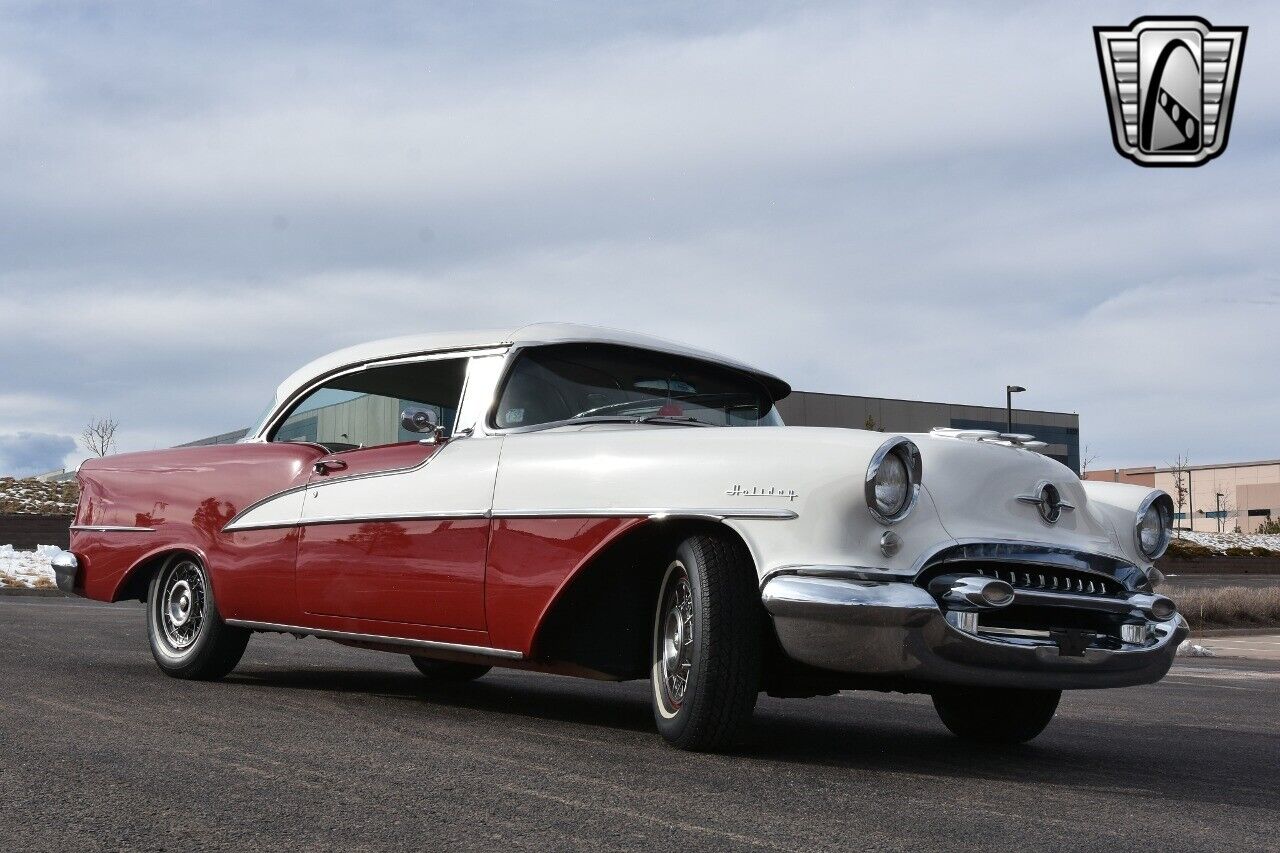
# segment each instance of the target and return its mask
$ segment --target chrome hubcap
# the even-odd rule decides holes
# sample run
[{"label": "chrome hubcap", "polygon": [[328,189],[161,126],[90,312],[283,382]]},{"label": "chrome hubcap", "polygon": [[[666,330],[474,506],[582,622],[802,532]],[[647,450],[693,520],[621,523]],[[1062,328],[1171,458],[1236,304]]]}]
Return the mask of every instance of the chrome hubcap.
[{"label": "chrome hubcap", "polygon": [[169,604],[169,619],[175,627],[181,627],[187,622],[191,615],[191,605],[192,597],[190,585],[184,579],[174,584],[168,596]]},{"label": "chrome hubcap", "polygon": [[205,616],[206,604],[204,575],[194,562],[183,560],[164,570],[160,586],[161,593],[153,604],[154,612],[162,638],[173,652],[183,652],[198,639]]},{"label": "chrome hubcap", "polygon": [[659,608],[660,619],[655,634],[655,675],[660,679],[661,697],[671,710],[678,709],[686,695],[692,666],[693,632],[693,607],[691,587],[683,567],[676,564],[669,570]]}]

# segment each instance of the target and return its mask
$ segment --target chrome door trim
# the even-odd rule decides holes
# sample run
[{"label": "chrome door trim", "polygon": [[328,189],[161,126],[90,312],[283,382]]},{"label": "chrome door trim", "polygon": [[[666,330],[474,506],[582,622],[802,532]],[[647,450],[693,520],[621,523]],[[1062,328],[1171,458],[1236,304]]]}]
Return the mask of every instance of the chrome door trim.
[{"label": "chrome door trim", "polygon": [[447,651],[513,660],[522,660],[526,656],[520,651],[483,646],[359,633],[236,619],[226,619],[226,624],[258,631],[298,634],[308,635],[326,639],[349,640],[387,644],[441,651]]},{"label": "chrome door trim", "polygon": [[154,532],[155,528],[151,527],[114,525],[71,525],[69,529],[73,531],[114,532]]},{"label": "chrome door trim", "polygon": [[285,522],[270,522],[239,524],[233,528],[230,524],[223,528],[223,532],[231,532],[351,523],[427,520],[447,520],[484,519],[489,517],[489,513],[483,510],[469,511],[442,511],[434,512],[377,514],[342,516],[331,516]]},{"label": "chrome door trim", "polygon": [[[222,532],[233,532],[239,530],[277,528],[309,523],[299,519],[292,523],[240,524],[239,519],[261,506],[275,499],[311,489],[320,489],[332,485],[377,477],[407,474],[425,467],[440,455],[449,446],[450,442],[439,445],[432,445],[437,449],[422,460],[412,465],[366,472],[337,477],[333,479],[311,481],[271,494],[256,501],[237,514],[222,528]],[[327,454],[316,461],[330,457],[339,454]],[[356,450],[367,450],[376,448],[359,448]]]},{"label": "chrome door trim", "polygon": [[751,519],[791,520],[799,517],[795,511],[782,509],[704,508],[669,508],[622,508],[600,509],[573,508],[563,509],[529,509],[495,510],[490,514],[494,518],[564,518],[587,517],[644,517],[655,521],[667,519],[690,518],[704,520]]},{"label": "chrome door trim", "polygon": [[693,519],[719,522],[730,519],[753,520],[792,520],[799,517],[795,511],[782,509],[702,508],[687,509],[651,508],[585,509],[573,508],[548,510],[540,509],[528,509],[493,511],[487,510],[438,511],[417,513],[359,514],[301,519],[291,522],[266,522],[258,524],[240,524],[234,520],[223,528],[223,532],[334,524],[386,521],[478,519],[601,518],[645,518],[651,521],[678,519]]}]

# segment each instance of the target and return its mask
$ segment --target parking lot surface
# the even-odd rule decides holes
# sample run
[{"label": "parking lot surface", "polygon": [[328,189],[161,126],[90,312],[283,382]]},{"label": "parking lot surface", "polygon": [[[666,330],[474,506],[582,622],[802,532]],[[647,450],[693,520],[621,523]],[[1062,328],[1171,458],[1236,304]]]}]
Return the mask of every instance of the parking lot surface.
[{"label": "parking lot surface", "polygon": [[256,635],[236,673],[218,684],[166,679],[151,662],[138,605],[99,605],[72,599],[0,597],[0,789],[6,793],[0,850],[161,849],[352,850],[393,849],[611,850],[734,849],[1274,850],[1280,833],[1280,663],[1218,659],[1180,661],[1163,683],[1139,688],[1067,694],[1049,731],[1028,746],[996,749],[967,745],[946,734],[925,697],[859,693],[807,700],[761,699],[753,743],[737,755],[686,754],[669,749],[652,728],[646,683],[607,684],[498,671],[462,688],[432,686],[403,658],[318,641]]}]

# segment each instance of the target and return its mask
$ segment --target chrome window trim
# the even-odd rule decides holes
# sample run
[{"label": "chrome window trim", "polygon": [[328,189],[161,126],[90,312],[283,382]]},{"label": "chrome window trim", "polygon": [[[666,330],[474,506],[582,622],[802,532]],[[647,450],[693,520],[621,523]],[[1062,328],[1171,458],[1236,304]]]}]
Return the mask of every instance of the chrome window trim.
[{"label": "chrome window trim", "polygon": [[227,624],[259,631],[299,634],[309,635],[327,639],[350,640],[403,646],[426,649],[470,654],[514,660],[522,660],[525,656],[521,651],[483,646],[378,635],[245,620],[226,619]]},{"label": "chrome window trim", "polygon": [[[913,511],[919,500],[922,476],[922,461],[918,446],[905,436],[893,436],[880,445],[873,455],[868,465],[864,487],[866,503],[871,514],[878,522],[887,525],[892,525],[906,518]],[[908,497],[899,511],[891,515],[886,515],[879,510],[876,504],[874,481],[880,466],[890,453],[898,452],[907,471],[910,482]],[[905,449],[905,459],[900,451]]]},{"label": "chrome window trim", "polygon": [[[505,354],[509,348],[508,344],[467,348],[452,350],[441,350],[418,354],[411,354],[351,363],[319,375],[310,382],[302,386],[272,410],[257,429],[255,435],[242,441],[246,443],[268,443],[267,436],[273,432],[295,404],[332,379],[369,369],[394,365],[459,358],[467,358]],[[466,381],[464,376],[464,393]]]},{"label": "chrome window trim", "polygon": [[95,525],[88,524],[84,525],[71,525],[69,529],[73,531],[86,532],[90,531],[95,532],[154,532],[155,528],[151,527],[118,525]]}]

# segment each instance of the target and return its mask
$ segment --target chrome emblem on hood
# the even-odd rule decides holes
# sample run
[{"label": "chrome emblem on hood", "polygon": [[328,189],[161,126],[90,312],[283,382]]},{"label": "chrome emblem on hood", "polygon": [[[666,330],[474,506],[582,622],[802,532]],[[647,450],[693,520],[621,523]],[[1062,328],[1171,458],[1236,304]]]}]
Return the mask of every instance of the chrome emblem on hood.
[{"label": "chrome emblem on hood", "polygon": [[1053,524],[1059,520],[1063,510],[1074,510],[1075,506],[1063,499],[1058,488],[1048,481],[1042,481],[1036,485],[1035,493],[1018,495],[1016,499],[1021,502],[1036,505],[1042,518],[1046,523]]}]

